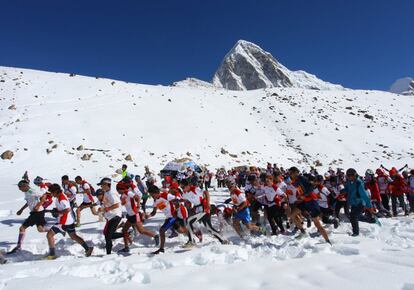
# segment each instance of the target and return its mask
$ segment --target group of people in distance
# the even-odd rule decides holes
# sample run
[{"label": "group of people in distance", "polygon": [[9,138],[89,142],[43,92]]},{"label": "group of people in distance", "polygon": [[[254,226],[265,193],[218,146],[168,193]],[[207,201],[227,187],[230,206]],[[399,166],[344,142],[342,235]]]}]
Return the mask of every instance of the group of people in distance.
[{"label": "group of people in distance", "polygon": [[[122,166],[122,178],[116,182],[108,178],[103,178],[97,184],[100,188],[95,190],[91,183],[76,175],[74,182],[66,175],[62,176],[60,184],[49,182],[40,177],[35,177],[32,187],[27,172],[18,183],[18,189],[24,193],[26,204],[15,213],[20,216],[27,207],[30,213],[20,227],[17,244],[8,254],[15,254],[21,250],[27,228],[35,225],[40,233],[45,231],[49,247],[48,260],[57,258],[55,247],[55,234],[67,235],[83,247],[87,257],[93,253],[93,245],[86,243],[76,232],[76,228],[81,226],[82,211],[88,209],[101,220],[106,219],[104,231],[106,254],[111,254],[114,239],[123,239],[124,246],[119,253],[128,253],[133,240],[133,232],[151,237],[158,249],[151,254],[158,254],[164,252],[166,240],[166,233],[170,231],[169,239],[181,234],[187,235],[188,240],[182,247],[190,247],[203,240],[203,229],[221,244],[230,243],[223,235],[223,230],[226,224],[234,228],[235,232],[243,239],[247,235],[288,235],[298,239],[307,235],[306,231],[312,224],[327,243],[332,244],[325,227],[330,226],[337,228],[341,222],[348,219],[352,226],[352,236],[359,236],[359,222],[380,223],[377,218],[397,216],[401,207],[404,216],[414,211],[414,169],[409,170],[407,165],[398,170],[394,167],[389,170],[382,166],[375,171],[367,169],[364,176],[359,176],[355,169],[350,168],[346,171],[329,169],[325,174],[321,175],[313,168],[308,172],[302,172],[296,167],[292,167],[287,170],[269,163],[266,168],[254,167],[240,167],[227,171],[220,169],[214,174],[206,169],[201,172],[188,168],[185,172],[164,176],[158,185],[156,175],[146,167],[143,177],[128,173],[126,164]],[[145,226],[145,221],[153,217],[160,210],[166,218],[157,233]],[[229,194],[223,200],[212,203],[209,191],[215,177],[219,188],[225,186],[228,190],[219,190],[224,194]],[[45,213],[49,213],[57,219],[56,224],[46,225]],[[147,212],[147,201],[151,197],[153,201],[151,211]],[[82,194],[82,202],[78,207],[76,198]],[[212,222],[212,216],[217,220],[217,229]]]}]

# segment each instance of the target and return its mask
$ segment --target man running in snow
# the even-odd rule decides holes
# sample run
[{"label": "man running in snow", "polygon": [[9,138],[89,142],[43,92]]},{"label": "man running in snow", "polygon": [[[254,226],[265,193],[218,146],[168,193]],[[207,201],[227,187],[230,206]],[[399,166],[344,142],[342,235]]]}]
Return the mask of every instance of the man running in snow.
[{"label": "man running in snow", "polygon": [[235,183],[229,182],[228,181],[227,186],[230,192],[230,196],[233,207],[233,227],[238,235],[243,239],[243,232],[241,227],[240,222],[244,224],[250,231],[257,234],[262,234],[266,232],[264,230],[253,223],[250,214],[249,203],[246,198],[245,194],[242,193],[240,189],[238,189]]},{"label": "man running in snow", "polygon": [[272,175],[268,175],[266,178],[266,182],[263,188],[264,193],[266,201],[267,218],[272,230],[272,235],[278,235],[277,228],[279,226],[280,233],[284,235],[285,231],[283,224],[283,218],[284,210],[282,206],[282,202],[284,201],[286,197],[284,192],[277,186]]},{"label": "man running in snow", "polygon": [[141,215],[139,211],[140,197],[138,194],[133,191],[129,184],[121,182],[116,185],[117,192],[121,195],[121,203],[125,208],[127,213],[126,218],[127,220],[124,225],[122,230],[124,238],[124,243],[125,247],[120,252],[129,253],[129,237],[128,230],[132,227],[141,234],[142,234],[155,239],[154,240],[157,247],[159,244],[159,236],[144,227],[141,219]]},{"label": "man running in snow", "polygon": [[145,215],[146,213],[146,204],[149,197],[147,186],[145,184],[141,179],[140,175],[136,175],[135,178],[136,185],[142,197],[141,200],[141,206],[144,213]]},{"label": "man running in snow", "polygon": [[101,187],[101,190],[96,192],[96,193],[100,207],[98,211],[103,213],[104,216],[107,221],[104,228],[103,232],[105,237],[105,243],[106,253],[109,255],[112,251],[113,244],[112,240],[115,239],[121,238],[125,235],[119,232],[116,232],[118,226],[122,219],[122,215],[121,202],[118,194],[111,190],[111,186],[112,180],[109,178],[103,178],[97,185]]},{"label": "man running in snow", "polygon": [[159,188],[155,185],[151,185],[148,189],[148,191],[154,200],[154,207],[152,212],[145,217],[152,217],[156,215],[157,210],[161,210],[164,214],[166,219],[165,220],[159,231],[160,241],[160,248],[151,254],[157,255],[155,254],[164,253],[165,239],[165,234],[168,229],[173,228],[180,233],[184,234],[188,232],[187,228],[185,226],[184,220],[188,214],[186,208],[183,206],[177,206],[179,212],[177,212],[176,206],[172,203],[180,201],[177,197],[169,193],[165,192],[161,193]]},{"label": "man running in snow", "polygon": [[76,206],[77,208],[76,199],[76,195],[78,192],[77,186],[75,182],[70,180],[69,179],[68,175],[65,175],[61,177],[62,187],[65,195],[67,196],[71,206],[71,213],[74,219],[76,219],[75,208]]},{"label": "man running in snow", "polygon": [[[319,215],[320,217],[321,212],[320,208],[317,202],[318,197],[312,192],[315,187],[316,178],[310,174],[307,179],[302,175],[299,174],[299,170],[295,167],[291,167],[289,170],[290,178],[292,179],[292,183],[299,191],[297,196],[298,202],[297,206],[299,210],[301,210],[304,215],[306,214],[309,215],[318,231],[323,237],[327,243],[331,244],[328,236],[326,231],[320,222]],[[299,237],[304,234],[302,230]]]},{"label": "man running in snow", "polygon": [[333,224],[336,229],[339,225],[339,219],[334,217],[333,215],[333,211],[332,209],[330,200],[332,200],[333,199],[331,193],[325,185],[324,182],[324,177],[321,175],[317,175],[315,183],[315,187],[313,191],[316,195],[318,197],[317,201],[321,211],[322,215],[322,222],[325,224]]},{"label": "man running in snow", "polygon": [[42,177],[38,176],[33,180],[33,183],[40,188],[39,189],[39,190],[42,195],[45,195],[45,201],[42,206],[43,206],[44,209],[47,209],[53,202],[53,197],[49,191],[48,189],[51,184],[50,182],[45,181]]},{"label": "man running in snow", "polygon": [[[195,242],[194,237],[194,226],[193,228],[195,222],[201,222],[213,236],[217,239],[223,244],[228,243],[220,234],[211,224],[210,205],[210,196],[207,190],[202,190],[195,186],[190,184],[187,180],[183,180],[181,183],[182,192],[181,196],[187,206],[189,212],[189,216],[186,223],[189,234],[189,240],[187,244],[189,247]],[[200,233],[200,241],[202,240]]]},{"label": "man running in snow", "polygon": [[55,209],[52,214],[57,217],[57,224],[51,227],[47,234],[47,238],[49,247],[49,255],[45,258],[49,260],[56,259],[55,245],[55,241],[54,236],[59,233],[65,235],[67,232],[70,238],[78,243],[85,249],[85,254],[88,258],[92,253],[93,247],[88,246],[84,240],[76,234],[74,220],[71,214],[71,208],[69,200],[63,192],[61,188],[58,184],[52,184],[49,189],[51,193],[55,199]]},{"label": "man running in snow", "polygon": [[98,211],[96,210],[93,195],[95,191],[91,184],[85,180],[80,176],[77,176],[75,179],[76,184],[78,184],[78,193],[83,195],[83,201],[81,205],[77,208],[76,213],[77,218],[76,221],[76,226],[79,227],[80,225],[81,211],[88,208],[90,209],[93,215],[99,215]]},{"label": "man running in snow", "polygon": [[29,208],[30,212],[29,216],[22,224],[19,229],[19,234],[18,239],[17,246],[7,254],[12,254],[20,251],[25,236],[26,228],[36,225],[38,232],[46,232],[45,228],[46,222],[44,216],[44,211],[43,204],[46,200],[46,197],[33,189],[29,186],[29,182],[25,180],[21,180],[18,184],[19,190],[24,193],[26,202],[24,206],[15,213],[20,216],[25,209]]}]

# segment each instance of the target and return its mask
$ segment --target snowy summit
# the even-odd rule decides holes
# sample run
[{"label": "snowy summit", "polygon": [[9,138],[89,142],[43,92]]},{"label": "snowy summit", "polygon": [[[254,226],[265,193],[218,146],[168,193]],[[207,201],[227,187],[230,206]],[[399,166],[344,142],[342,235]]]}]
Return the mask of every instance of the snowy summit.
[{"label": "snowy summit", "polygon": [[414,95],[414,79],[409,77],[405,77],[397,80],[392,84],[389,90],[390,92],[398,94],[409,95]]},{"label": "snowy summit", "polygon": [[225,57],[213,78],[213,85],[231,90],[252,90],[256,89],[277,87],[314,89],[319,90],[343,90],[342,86],[329,83],[319,79],[315,76],[304,71],[291,71],[280,63],[270,54],[257,45],[253,43],[240,39]]}]

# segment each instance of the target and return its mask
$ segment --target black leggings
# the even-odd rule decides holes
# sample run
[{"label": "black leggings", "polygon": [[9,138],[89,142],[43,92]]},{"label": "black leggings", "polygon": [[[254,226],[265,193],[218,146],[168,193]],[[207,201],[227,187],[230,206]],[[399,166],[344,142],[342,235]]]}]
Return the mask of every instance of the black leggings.
[{"label": "black leggings", "polygon": [[141,202],[142,209],[144,212],[145,214],[146,210],[146,203],[148,199],[148,195],[144,195],[142,199],[142,204]]},{"label": "black leggings", "polygon": [[267,218],[272,230],[272,234],[276,234],[277,232],[277,227],[279,227],[280,231],[283,232],[285,231],[283,224],[283,219],[282,219],[284,212],[283,208],[279,206],[274,205],[272,206],[268,206],[267,209]]},{"label": "black leggings", "polygon": [[191,240],[193,239],[192,234],[194,231],[193,224],[197,221],[202,222],[209,232],[222,243],[224,240],[222,236],[220,235],[219,231],[214,228],[211,223],[211,219],[210,214],[206,213],[203,214],[205,215],[197,214],[188,218],[189,234],[189,239]]},{"label": "black leggings", "polygon": [[397,216],[397,199],[400,207],[402,207],[404,212],[407,213],[407,207],[404,199],[404,195],[395,196],[393,195],[391,196],[392,210],[394,216]]},{"label": "black leggings", "polygon": [[353,234],[358,235],[359,235],[359,219],[362,213],[363,207],[362,205],[357,205],[355,206],[351,206],[350,220],[352,227]]},{"label": "black leggings", "polygon": [[349,207],[347,203],[347,201],[342,201],[338,200],[336,201],[335,210],[335,215],[338,219],[341,208],[344,208],[345,215],[349,217]]},{"label": "black leggings", "polygon": [[381,194],[382,204],[386,210],[390,211],[390,207],[389,202],[390,199],[388,194]]},{"label": "black leggings", "polygon": [[106,250],[107,254],[111,254],[113,243],[112,245],[112,240],[115,239],[122,238],[124,234],[120,232],[116,232],[118,226],[121,220],[121,217],[117,216],[115,216],[115,217],[108,221],[104,229],[104,233],[106,244]]}]

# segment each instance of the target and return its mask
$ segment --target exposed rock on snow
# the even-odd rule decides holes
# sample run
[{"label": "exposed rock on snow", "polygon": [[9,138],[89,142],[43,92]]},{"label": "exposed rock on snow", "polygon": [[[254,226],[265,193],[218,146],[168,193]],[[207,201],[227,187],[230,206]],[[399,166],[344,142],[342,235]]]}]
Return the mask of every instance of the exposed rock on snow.
[{"label": "exposed rock on snow", "polygon": [[92,155],[92,153],[90,154],[84,154],[81,158],[81,160],[86,161],[90,160]]},{"label": "exposed rock on snow", "polygon": [[286,87],[303,88],[321,90],[328,90],[332,89],[339,90],[343,89],[342,86],[333,84],[320,80],[315,76],[304,71],[291,71],[277,61],[272,55],[253,43],[242,40],[239,40],[236,44],[225,57],[213,78],[213,84],[218,87],[233,90],[251,90],[263,88],[280,87]]},{"label": "exposed rock on snow", "polygon": [[6,150],[6,151],[2,153],[0,157],[4,160],[9,160],[13,158],[14,154],[12,151],[8,150]]}]

